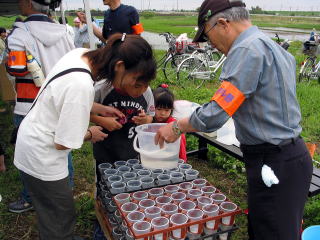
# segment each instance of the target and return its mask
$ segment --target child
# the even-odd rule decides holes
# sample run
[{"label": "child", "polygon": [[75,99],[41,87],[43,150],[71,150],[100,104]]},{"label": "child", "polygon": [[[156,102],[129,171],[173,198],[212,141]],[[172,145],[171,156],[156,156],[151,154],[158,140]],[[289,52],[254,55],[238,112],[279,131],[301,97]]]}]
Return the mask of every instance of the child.
[{"label": "child", "polygon": [[[112,117],[92,116],[91,121],[104,128],[104,132],[108,134],[108,138],[93,145],[93,151],[97,166],[98,164],[105,162],[113,163],[119,160],[127,160],[133,158],[137,158],[138,154],[133,148],[133,141],[135,134],[134,128],[138,125],[152,122],[154,111],[154,101],[152,92],[149,86],[150,81],[155,78],[156,70],[156,65],[150,45],[138,35],[128,35],[122,34],[119,40],[112,43],[108,39],[108,44],[113,46],[110,49],[110,57],[116,58],[110,62],[110,66],[105,70],[108,74],[108,79],[112,84],[97,84],[95,87],[95,102],[110,107],[116,108],[122,112],[124,116],[120,118]],[[99,171],[97,171],[98,178],[99,180]],[[111,40],[115,40],[114,36]]]},{"label": "child", "polygon": [[[153,119],[153,122],[158,123],[169,123],[175,121],[177,120],[170,115],[172,115],[174,100],[174,96],[172,92],[168,89],[168,85],[166,84],[161,84],[158,88],[153,91],[155,104],[155,115]],[[184,160],[185,162],[187,161],[186,150],[186,138],[184,134],[181,135],[179,158]]]}]

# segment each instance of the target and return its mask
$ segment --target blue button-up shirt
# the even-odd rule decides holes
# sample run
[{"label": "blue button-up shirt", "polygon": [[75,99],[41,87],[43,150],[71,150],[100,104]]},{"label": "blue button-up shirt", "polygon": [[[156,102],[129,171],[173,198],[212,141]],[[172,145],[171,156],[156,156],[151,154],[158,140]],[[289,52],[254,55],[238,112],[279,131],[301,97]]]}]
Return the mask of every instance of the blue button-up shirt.
[{"label": "blue button-up shirt", "polygon": [[[240,90],[245,95],[245,100],[232,117],[234,120],[237,138],[241,144],[251,145],[264,143],[279,144],[284,140],[297,137],[302,130],[299,124],[301,119],[300,109],[296,97],[296,65],[294,57],[271,39],[260,31],[257,27],[253,26],[240,34],[233,44],[229,52],[220,76],[220,80],[230,82]],[[197,109],[190,118],[190,122],[192,126],[200,131],[207,132],[211,132],[217,130],[228,120],[229,116],[214,100]]]}]

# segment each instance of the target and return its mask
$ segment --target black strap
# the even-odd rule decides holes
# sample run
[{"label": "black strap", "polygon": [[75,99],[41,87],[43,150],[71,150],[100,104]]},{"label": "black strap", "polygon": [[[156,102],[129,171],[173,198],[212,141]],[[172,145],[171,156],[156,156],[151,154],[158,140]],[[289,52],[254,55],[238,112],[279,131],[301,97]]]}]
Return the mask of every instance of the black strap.
[{"label": "black strap", "polygon": [[38,99],[42,93],[51,82],[56,79],[67,74],[74,72],[81,72],[88,73],[91,77],[92,79],[92,75],[90,71],[84,68],[72,68],[65,70],[57,74],[49,80],[38,95],[36,99],[34,101],[31,107],[26,115],[29,113],[36,103]]}]

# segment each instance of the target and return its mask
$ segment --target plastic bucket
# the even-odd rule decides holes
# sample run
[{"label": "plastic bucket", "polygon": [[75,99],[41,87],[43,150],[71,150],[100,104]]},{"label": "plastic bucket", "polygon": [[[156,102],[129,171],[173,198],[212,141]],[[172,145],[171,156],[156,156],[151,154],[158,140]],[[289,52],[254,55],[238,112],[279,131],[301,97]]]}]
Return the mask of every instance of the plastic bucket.
[{"label": "plastic bucket", "polygon": [[314,225],[316,226],[311,226],[305,229],[302,234],[302,240],[316,240],[320,239],[320,225]]},{"label": "plastic bucket", "polygon": [[[177,167],[179,158],[180,142],[180,138],[173,143],[165,143],[163,148],[161,150],[159,145],[154,145],[154,138],[158,129],[167,124],[163,123],[153,123],[149,124],[145,124],[138,126],[135,128],[137,135],[134,140],[133,145],[134,149],[139,153],[140,153],[141,163],[144,168],[151,169],[157,169],[161,168],[166,169]],[[139,142],[139,148],[137,145],[137,139]]]}]

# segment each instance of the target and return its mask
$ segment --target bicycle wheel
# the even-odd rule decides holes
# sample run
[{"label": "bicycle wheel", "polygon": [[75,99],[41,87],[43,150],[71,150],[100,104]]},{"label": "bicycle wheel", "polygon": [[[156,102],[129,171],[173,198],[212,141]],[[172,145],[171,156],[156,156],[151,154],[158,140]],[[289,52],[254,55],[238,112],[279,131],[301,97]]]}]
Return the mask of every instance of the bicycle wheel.
[{"label": "bicycle wheel", "polygon": [[183,60],[180,64],[177,71],[177,80],[180,86],[185,87],[196,87],[196,90],[197,89],[202,86],[205,80],[211,79],[210,78],[210,70],[208,66],[205,62],[200,59],[196,57],[190,57],[188,58]]},{"label": "bicycle wheel", "polygon": [[308,57],[306,61],[304,63],[300,70],[299,77],[299,82],[304,82],[302,81],[309,82],[310,80],[310,78],[313,71],[313,67],[314,65],[315,59],[311,57]]},{"label": "bicycle wheel", "polygon": [[171,82],[175,82],[176,78],[177,68],[181,62],[185,57],[185,56],[181,54],[182,55],[173,55],[165,60],[164,64],[162,69],[165,77],[166,79],[167,80]]}]

